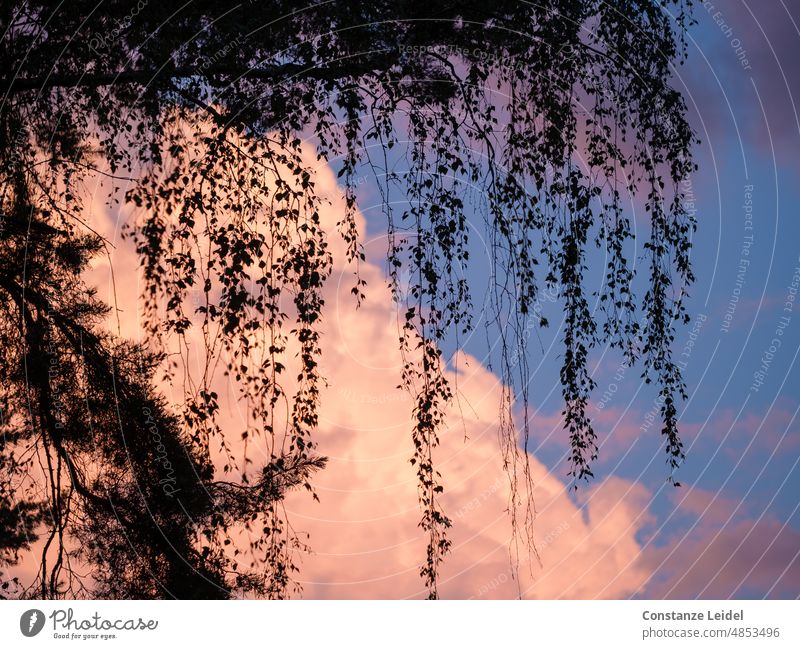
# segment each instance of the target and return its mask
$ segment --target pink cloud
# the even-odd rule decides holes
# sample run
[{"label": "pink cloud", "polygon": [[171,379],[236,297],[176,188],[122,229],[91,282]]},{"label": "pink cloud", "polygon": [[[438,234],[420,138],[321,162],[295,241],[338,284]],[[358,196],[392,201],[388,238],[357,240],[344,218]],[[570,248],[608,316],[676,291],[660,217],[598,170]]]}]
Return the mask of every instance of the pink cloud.
[{"label": "pink cloud", "polygon": [[800,580],[800,532],[786,525],[769,513],[759,518],[734,519],[724,526],[700,525],[688,536],[675,536],[663,547],[646,551],[644,561],[655,575],[645,591],[646,597],[683,599],[694,598],[724,599],[756,593],[761,596],[782,597],[796,597]]},{"label": "pink cloud", "polygon": [[[296,530],[308,533],[314,552],[303,559],[301,577],[306,598],[417,598],[425,595],[418,571],[426,541],[417,524],[420,516],[414,471],[408,461],[412,454],[410,397],[397,389],[401,365],[397,344],[397,315],[381,267],[371,263],[362,264],[361,273],[367,284],[367,301],[360,310],[353,309],[351,269],[344,264],[341,244],[334,244],[335,271],[326,292],[322,370],[330,385],[323,392],[317,441],[319,452],[329,457],[329,466],[314,479],[320,502],[313,501],[306,493],[293,494],[286,503]],[[511,492],[501,458],[498,424],[500,389],[498,378],[474,358],[462,353],[452,360],[449,379],[458,379],[459,401],[451,409],[448,430],[442,434],[436,459],[445,484],[444,505],[454,524],[452,531],[453,549],[443,567],[440,591],[444,598],[624,598],[644,592],[667,592],[665,582],[650,586],[654,569],[663,562],[665,572],[673,577],[674,593],[710,583],[675,578],[692,559],[692,551],[701,549],[702,541],[694,540],[673,557],[665,551],[643,550],[642,538],[655,521],[649,510],[651,495],[642,484],[613,476],[572,498],[564,483],[533,455],[531,459],[536,514],[534,535],[541,559],[540,563],[523,549],[516,556],[508,511]],[[117,244],[112,254],[122,335],[139,340],[137,262],[130,243],[118,240],[116,223],[130,218],[129,213],[111,214],[97,191],[91,207],[91,224]],[[599,425],[608,429],[608,451],[623,448],[638,431],[637,413],[609,409],[598,416]],[[322,212],[323,223],[332,230],[342,211],[341,193],[331,168],[321,165],[315,179],[318,189],[328,195],[332,205]],[[231,386],[219,375],[214,386],[226,398],[226,429],[240,431],[244,414]],[[540,416],[533,426],[544,434],[563,439],[559,416]],[[99,259],[89,278],[110,291],[111,275],[108,260]],[[253,439],[251,449],[255,457],[267,451]],[[718,588],[729,588],[735,579],[727,574]],[[163,386],[177,399],[181,386]],[[717,587],[709,567],[703,574]],[[289,349],[286,356],[289,365],[296,350]],[[781,549],[793,539],[782,535]],[[755,550],[747,546],[748,557],[753,559]],[[364,218],[359,215],[359,226],[364,232]],[[317,159],[309,149],[309,162]]]},{"label": "pink cloud", "polygon": [[674,490],[670,492],[670,499],[674,504],[677,510],[694,516],[702,520],[703,524],[715,526],[725,522],[734,515],[737,510],[743,508],[743,503],[735,499],[725,496],[719,492],[715,492],[695,487],[686,487],[680,490]]}]

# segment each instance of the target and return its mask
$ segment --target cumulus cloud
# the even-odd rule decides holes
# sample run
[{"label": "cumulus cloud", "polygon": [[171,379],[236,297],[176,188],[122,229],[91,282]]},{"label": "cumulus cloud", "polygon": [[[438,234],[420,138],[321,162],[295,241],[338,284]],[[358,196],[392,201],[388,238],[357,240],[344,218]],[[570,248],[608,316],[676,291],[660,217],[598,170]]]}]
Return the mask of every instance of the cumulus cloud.
[{"label": "cumulus cloud", "polygon": [[[445,485],[444,508],[453,521],[453,548],[441,571],[440,595],[451,598],[618,598],[642,595],[691,596],[691,589],[726,596],[737,592],[734,587],[749,559],[779,583],[797,578],[792,570],[781,576],[774,574],[782,564],[769,550],[762,559],[754,542],[766,533],[782,553],[794,540],[792,529],[777,529],[775,519],[751,521],[751,528],[729,526],[721,536],[670,536],[678,551],[648,543],[656,519],[651,512],[651,494],[641,483],[612,476],[575,494],[534,455],[530,459],[534,478],[535,534],[538,556],[514,544],[509,511],[511,492],[502,461],[498,424],[501,393],[498,377],[471,356],[460,352],[449,363],[447,375],[458,391],[435,459]],[[329,385],[322,392],[317,451],[330,458],[328,467],[314,478],[319,503],[304,493],[291,494],[286,505],[296,531],[308,534],[313,553],[304,558],[300,576],[306,598],[417,598],[425,595],[419,573],[426,540],[420,527],[415,473],[408,460],[412,455],[410,397],[397,388],[400,378],[397,311],[379,262],[361,264],[361,275],[367,282],[367,301],[356,311],[351,293],[353,270],[344,263],[343,249],[334,244],[335,269],[326,289],[322,369]],[[122,335],[135,339],[140,338],[136,297],[139,292],[135,255],[129,244],[118,239],[118,224],[131,216],[109,212],[99,190],[92,206],[92,224],[117,243],[112,255]],[[320,165],[314,178],[318,189],[331,203],[322,213],[323,224],[332,231],[344,205],[334,173],[308,149],[308,161]],[[625,415],[610,407],[601,422],[620,431],[608,440],[608,451],[630,442],[633,428]],[[217,378],[218,393],[227,396],[225,420],[231,431],[241,430],[242,414],[230,388]],[[90,278],[103,288],[112,286],[109,262],[100,258]],[[727,550],[738,534],[747,535],[734,563],[722,566],[721,548]],[[546,428],[553,437],[561,437],[559,417],[551,417]],[[697,556],[702,556],[703,571],[685,572]],[[365,219],[359,215],[360,232],[365,232]],[[258,444],[250,448],[258,460]]]},{"label": "cumulus cloud", "polygon": [[[315,480],[320,504],[298,493],[287,504],[298,528],[310,533],[314,553],[304,561],[302,577],[308,597],[418,597],[423,594],[417,567],[424,556],[425,539],[417,524],[419,517],[415,473],[408,461],[412,454],[410,398],[398,388],[401,364],[397,341],[397,314],[382,270],[377,263],[362,264],[361,275],[368,282],[366,305],[355,311],[351,293],[351,271],[334,252],[336,269],[327,289],[322,368],[329,385],[323,393],[318,435],[319,452],[330,458],[329,465]],[[501,394],[499,380],[476,359],[463,353],[451,360],[448,378],[458,389],[458,400],[451,408],[448,430],[442,434],[436,460],[445,484],[444,505],[453,522],[453,550],[443,569],[441,594],[446,597],[565,597],[628,596],[642,587],[648,573],[630,559],[638,554],[637,533],[652,520],[647,511],[648,494],[641,485],[614,478],[596,486],[579,501],[570,498],[563,481],[554,476],[535,458],[530,458],[536,483],[534,498],[536,510],[535,532],[541,564],[522,547],[518,556],[513,550],[509,512],[510,486],[503,465],[497,426]],[[324,165],[316,171],[317,188],[329,196],[332,206],[322,215],[324,223],[332,229],[342,206],[338,185],[331,169]],[[366,223],[359,217],[362,233]]]}]

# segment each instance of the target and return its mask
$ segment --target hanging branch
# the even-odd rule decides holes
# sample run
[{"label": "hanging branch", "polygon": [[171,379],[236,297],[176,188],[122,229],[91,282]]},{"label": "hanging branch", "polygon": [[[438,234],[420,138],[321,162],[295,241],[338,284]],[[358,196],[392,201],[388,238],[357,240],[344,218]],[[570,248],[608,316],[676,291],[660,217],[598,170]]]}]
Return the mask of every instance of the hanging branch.
[{"label": "hanging branch", "polygon": [[[407,6],[390,3],[322,4],[301,12],[284,1],[188,7],[176,19],[165,5],[128,17],[125,3],[109,0],[102,15],[82,1],[55,12],[51,2],[26,3],[24,12],[0,11],[5,94],[0,109],[1,277],[0,304],[10,385],[1,395],[12,420],[28,427],[1,455],[0,524],[12,481],[34,462],[42,464],[42,484],[19,497],[19,516],[5,527],[39,525],[60,549],[38,584],[47,596],[63,596],[77,554],[102,569],[101,592],[117,592],[112,576],[122,574],[126,593],[185,592],[189,583],[209,597],[235,591],[283,598],[295,589],[296,553],[305,549],[281,505],[284,487],[314,490],[309,476],[322,466],[314,438],[322,387],[324,292],[333,264],[310,159],[312,138],[319,158],[338,166],[345,197],[338,229],[354,272],[354,308],[366,297],[357,264],[364,259],[356,224],[358,176],[371,169],[377,173],[387,219],[389,278],[395,300],[406,300],[401,318],[402,387],[414,395],[411,434],[426,553],[419,570],[431,597],[438,597],[442,562],[451,547],[443,498],[447,479],[437,469],[436,451],[458,388],[450,383],[444,350],[473,329],[471,292],[462,270],[473,263],[468,233],[473,212],[485,223],[491,270],[489,326],[497,337],[502,389],[498,424],[503,463],[509,475],[513,559],[523,543],[534,553],[532,478],[529,463],[531,384],[529,337],[548,324],[539,307],[542,290],[558,296],[564,315],[561,384],[573,484],[592,477],[599,444],[588,410],[594,384],[588,366],[598,345],[616,346],[658,386],[670,477],[684,459],[676,415],[685,387],[670,350],[693,276],[689,259],[694,220],[682,207],[681,183],[694,168],[685,103],[670,85],[673,67],[685,58],[690,1],[641,2],[623,12],[602,1],[483,4],[436,2]],[[80,181],[92,170],[134,180],[124,200],[139,209],[127,232],[135,241],[144,277],[143,314],[151,348],[132,347],[101,331],[106,309],[83,284],[80,275],[101,246],[80,218]],[[172,500],[156,508],[142,483],[154,470],[146,421],[136,409],[144,404],[185,458],[180,464],[194,527]],[[64,387],[87,403],[83,410],[55,413],[43,378],[36,385],[14,368],[41,356],[44,343],[24,336],[47,311],[64,351]],[[90,539],[108,524],[121,540],[143,506],[152,520],[133,541],[156,573],[134,561],[120,540],[105,556],[89,542],[78,554],[69,549],[68,537]],[[214,383],[229,379],[247,410],[243,458],[236,458]],[[650,219],[647,278],[637,279],[630,263],[634,242],[623,202],[640,198]],[[119,374],[120,362],[160,369],[184,396],[172,411],[140,374]],[[264,444],[270,456],[259,470],[247,451],[255,440]],[[233,540],[243,530],[250,533],[248,568]],[[265,476],[277,476],[295,466],[295,477],[278,490]],[[69,416],[69,436],[52,435],[60,416]],[[591,244],[606,252],[606,267],[596,268]],[[27,545],[16,531],[7,543],[14,552]],[[178,539],[166,562],[160,558],[166,539]],[[129,420],[117,431],[114,416],[121,406]],[[130,447],[139,454],[129,470],[122,461]],[[190,340],[200,339],[203,347],[190,362]],[[113,48],[103,46],[96,34],[114,34]],[[407,297],[399,288],[400,275],[412,278]],[[117,524],[99,503],[110,498]],[[371,140],[382,145],[379,156],[369,154]],[[225,506],[238,512],[235,520],[219,512]],[[392,209],[399,195],[408,207]],[[89,448],[100,437],[99,456]],[[592,277],[604,279],[593,293]]]}]

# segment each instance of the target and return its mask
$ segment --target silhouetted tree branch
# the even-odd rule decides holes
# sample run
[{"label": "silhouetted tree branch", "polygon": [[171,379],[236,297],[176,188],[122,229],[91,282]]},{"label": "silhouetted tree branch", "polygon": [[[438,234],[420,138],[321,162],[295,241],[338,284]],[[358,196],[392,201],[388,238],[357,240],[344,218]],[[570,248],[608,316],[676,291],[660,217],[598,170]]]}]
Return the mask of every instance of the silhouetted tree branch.
[{"label": "silhouetted tree branch", "polygon": [[[484,216],[493,279],[488,320],[499,338],[503,392],[499,423],[512,494],[511,516],[516,539],[532,547],[528,343],[531,330],[547,326],[536,305],[542,288],[557,293],[564,311],[560,376],[573,478],[590,479],[598,445],[588,409],[594,385],[588,365],[598,344],[614,346],[658,388],[670,476],[684,459],[675,406],[686,392],[670,349],[693,275],[689,259],[694,219],[684,208],[681,183],[694,168],[685,102],[671,84],[673,67],[684,59],[689,1],[641,1],[621,7],[598,0],[523,2],[362,1],[298,7],[285,0],[240,4],[199,0],[179,10],[156,2],[139,11],[120,0],[69,3],[39,0],[0,7],[2,91],[0,102],[0,316],[7,438],[0,463],[0,545],[13,554],[30,545],[34,527],[59,547],[55,564],[41,570],[40,595],[62,597],[75,588],[106,596],[221,596],[233,591],[281,598],[290,592],[300,543],[280,504],[287,488],[313,489],[310,476],[324,465],[314,446],[321,386],[323,292],[332,269],[331,250],[304,138],[312,136],[319,156],[336,165],[346,198],[338,226],[355,273],[354,303],[364,299],[356,200],[359,175],[372,168],[384,201],[391,286],[404,314],[401,320],[402,386],[413,395],[413,457],[427,549],[419,571],[432,597],[437,597],[439,568],[451,545],[435,453],[454,392],[446,378],[442,345],[473,330],[471,290],[458,269],[470,265],[469,212]],[[103,244],[81,218],[80,191],[93,168],[109,176],[135,178],[124,197],[138,212],[127,228],[142,263],[145,348],[118,340],[103,327],[107,312],[80,276]],[[242,439],[263,441],[269,456],[260,470],[235,460],[214,385],[220,366],[248,412]],[[650,222],[645,281],[638,283],[630,259],[635,243],[625,202],[643,203]],[[190,372],[186,356],[168,363],[163,352],[169,342],[186,351],[191,335],[202,341],[201,370]],[[184,393],[174,410],[157,393],[151,379],[157,367]],[[40,463],[40,489],[11,498],[8,484]],[[154,425],[169,455],[171,498],[159,483],[163,459],[147,440]],[[73,585],[72,557],[96,566],[94,585]],[[234,537],[251,524],[256,530],[245,569]],[[463,186],[480,187],[484,199],[470,207]],[[408,292],[399,291],[401,270],[412,280]],[[60,370],[50,376],[53,344]],[[112,543],[96,542],[109,529]]]}]

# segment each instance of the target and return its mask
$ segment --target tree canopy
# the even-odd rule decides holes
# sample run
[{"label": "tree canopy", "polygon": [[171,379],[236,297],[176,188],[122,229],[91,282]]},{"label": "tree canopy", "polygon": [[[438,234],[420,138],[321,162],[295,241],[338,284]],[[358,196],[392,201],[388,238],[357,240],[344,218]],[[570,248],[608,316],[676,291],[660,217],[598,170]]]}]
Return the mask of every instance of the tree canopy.
[{"label": "tree canopy", "polygon": [[[0,337],[0,427],[0,562],[14,562],[38,534],[46,540],[35,595],[143,597],[285,596],[292,591],[296,552],[305,548],[280,504],[289,488],[313,489],[313,473],[325,467],[314,440],[321,385],[323,290],[332,268],[331,237],[341,237],[353,269],[353,309],[364,299],[356,199],[360,173],[370,169],[384,199],[390,284],[405,307],[398,344],[403,356],[402,386],[413,395],[413,458],[427,548],[419,572],[431,596],[436,597],[439,565],[449,550],[450,520],[440,504],[445,481],[432,459],[454,390],[445,378],[442,342],[473,328],[470,287],[458,269],[471,263],[465,184],[479,188],[493,281],[491,308],[501,347],[504,399],[499,419],[514,501],[510,514],[519,537],[532,543],[531,476],[527,462],[529,379],[526,352],[530,327],[548,326],[534,305],[542,289],[557,291],[564,313],[561,388],[574,482],[591,478],[598,445],[588,409],[594,383],[588,364],[597,345],[615,346],[657,386],[670,477],[684,457],[676,417],[685,386],[670,349],[693,276],[689,256],[695,222],[682,204],[681,184],[694,168],[691,149],[696,141],[671,74],[684,59],[689,0],[549,0],[545,2],[360,1],[311,3],[195,1],[179,8],[166,2],[6,2],[0,10]],[[82,275],[107,243],[84,222],[82,185],[93,173],[130,181],[127,192],[109,198],[138,208],[126,232],[135,242],[145,278],[143,296],[148,346],[125,342],[105,325],[109,312]],[[302,147],[311,138],[320,157],[336,166],[346,197],[336,233],[320,226],[320,197]],[[220,362],[248,408],[247,430],[226,431],[211,381]],[[272,457],[262,466],[214,463],[213,448],[225,450],[237,435],[266,442]],[[635,291],[630,202],[643,206],[649,221],[643,291]],[[192,375],[164,349],[192,333],[204,339],[203,371]],[[184,390],[181,403],[168,404],[152,378],[161,371]],[[84,584],[73,567],[81,561],[94,567]],[[591,275],[605,278],[596,296],[586,286]],[[299,349],[296,368],[286,369],[288,348]],[[239,544],[242,529],[254,530],[247,552]],[[23,585],[5,580],[6,592],[24,596]],[[399,291],[400,272],[413,279],[408,293]],[[398,192],[407,199],[399,210],[389,198]],[[402,173],[388,163],[402,155]]]}]

